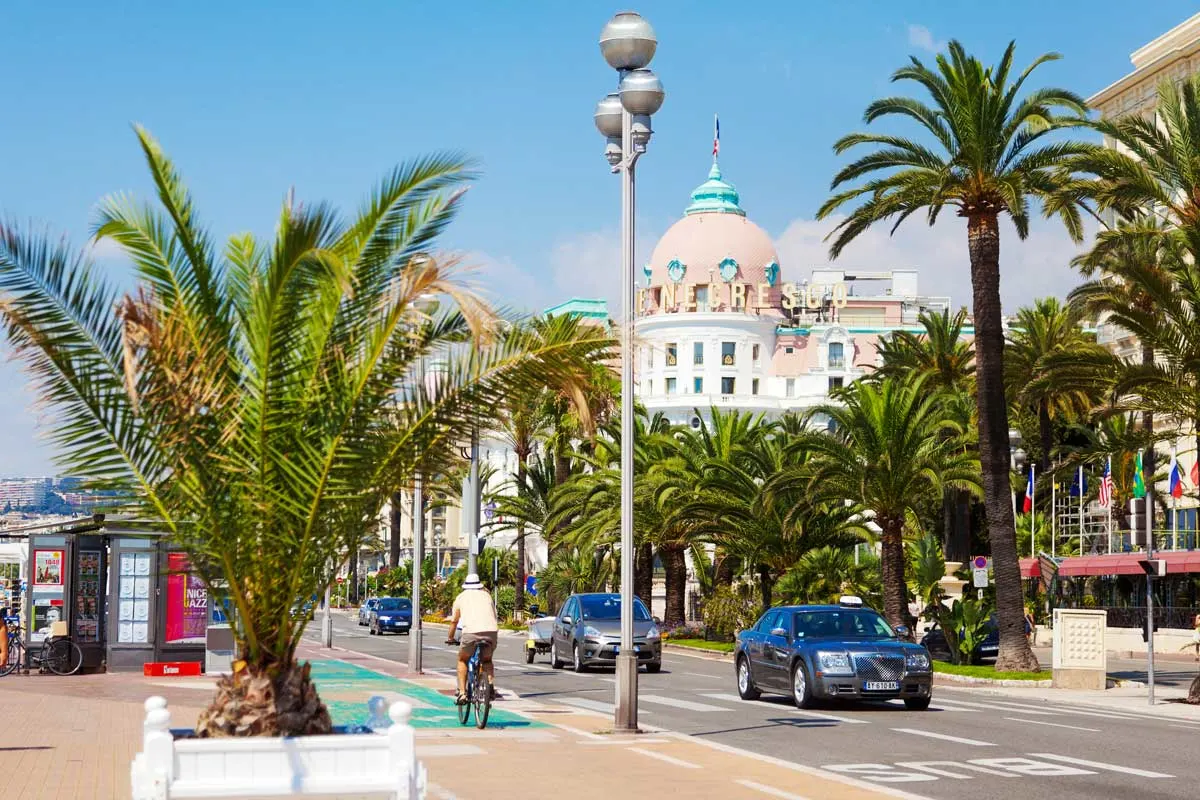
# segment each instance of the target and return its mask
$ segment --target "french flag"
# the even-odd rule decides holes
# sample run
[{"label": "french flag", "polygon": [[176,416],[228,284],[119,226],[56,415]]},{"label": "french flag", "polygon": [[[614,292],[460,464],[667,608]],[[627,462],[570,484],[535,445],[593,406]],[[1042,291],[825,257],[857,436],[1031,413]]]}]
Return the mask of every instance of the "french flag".
[{"label": "french flag", "polygon": [[719,152],[719,119],[717,115],[714,115],[714,131],[713,150],[712,154],[714,159],[718,158]]},{"label": "french flag", "polygon": [[1030,466],[1026,490],[1022,509],[1024,513],[1030,513],[1033,509],[1034,487],[1034,468],[1032,464]]}]

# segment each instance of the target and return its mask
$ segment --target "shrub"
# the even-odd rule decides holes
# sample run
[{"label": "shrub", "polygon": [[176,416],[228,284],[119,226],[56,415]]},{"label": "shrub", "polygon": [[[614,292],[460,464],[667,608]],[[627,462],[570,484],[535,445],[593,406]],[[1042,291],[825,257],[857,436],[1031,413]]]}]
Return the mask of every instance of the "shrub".
[{"label": "shrub", "polygon": [[496,605],[497,614],[499,618],[503,619],[510,618],[515,608],[516,591],[514,586],[501,586],[496,591],[494,596]]},{"label": "shrub", "polygon": [[662,639],[666,640],[671,639],[703,639],[705,636],[705,627],[701,624],[692,622],[676,625],[668,628],[664,627],[660,628]]},{"label": "shrub", "polygon": [[757,618],[757,605],[751,600],[726,587],[720,587],[705,604],[703,613],[704,623],[710,633],[715,634],[725,640],[731,640],[738,631],[751,627]]}]

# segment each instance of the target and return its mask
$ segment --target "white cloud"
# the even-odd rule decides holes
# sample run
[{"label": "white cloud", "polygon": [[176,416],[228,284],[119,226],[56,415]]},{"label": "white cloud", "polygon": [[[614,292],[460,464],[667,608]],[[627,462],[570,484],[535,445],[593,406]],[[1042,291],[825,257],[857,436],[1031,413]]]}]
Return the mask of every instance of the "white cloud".
[{"label": "white cloud", "polygon": [[116,241],[110,238],[106,238],[98,240],[89,240],[86,249],[91,258],[100,263],[107,263],[127,260],[124,250]]},{"label": "white cloud", "polygon": [[937,41],[930,30],[926,26],[915,24],[909,24],[907,27],[908,39],[909,44],[931,53],[938,53],[946,47],[946,41]]},{"label": "white cloud", "polygon": [[[813,268],[831,267],[848,271],[885,272],[894,269],[917,269],[921,294],[951,297],[952,308],[972,305],[970,270],[964,220],[946,213],[932,229],[915,215],[890,237],[886,223],[867,230],[845,249],[835,263],[828,262],[828,244],[822,239],[841,220],[840,216],[822,221],[801,218],[791,222],[776,242],[786,279],[796,280],[806,277]],[[1010,224],[1001,223],[1001,298],[1006,315],[1038,297],[1051,296],[1063,297],[1081,281],[1069,262],[1083,247],[1073,243],[1057,220],[1035,219],[1031,222],[1029,237],[1021,242]]]}]

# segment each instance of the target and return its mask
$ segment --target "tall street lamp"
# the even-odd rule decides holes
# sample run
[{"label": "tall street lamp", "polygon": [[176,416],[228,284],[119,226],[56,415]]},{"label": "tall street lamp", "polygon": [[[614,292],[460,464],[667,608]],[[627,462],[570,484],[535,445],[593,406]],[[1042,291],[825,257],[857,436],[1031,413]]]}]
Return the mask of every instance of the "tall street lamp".
[{"label": "tall street lamp", "polygon": [[620,646],[616,667],[615,732],[637,731],[637,656],[633,647],[634,565],[633,492],[634,403],[633,392],[635,165],[651,137],[651,115],[661,108],[665,95],[660,80],[647,67],[656,52],[657,40],[652,26],[636,12],[620,12],[602,30],[599,43],[604,59],[618,74],[618,88],[599,102],[594,113],[595,124],[607,141],[605,154],[613,172],[622,175],[621,352],[621,597]]}]

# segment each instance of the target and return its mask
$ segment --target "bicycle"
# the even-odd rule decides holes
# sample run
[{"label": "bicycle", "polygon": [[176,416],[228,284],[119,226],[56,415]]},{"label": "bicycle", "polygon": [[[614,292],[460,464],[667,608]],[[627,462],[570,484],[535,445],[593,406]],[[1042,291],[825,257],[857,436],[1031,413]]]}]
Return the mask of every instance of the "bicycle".
[{"label": "bicycle", "polygon": [[[82,665],[82,651],[68,636],[44,639],[40,654],[28,653],[29,666],[37,665],[41,674],[49,673],[60,676],[70,676],[78,672]],[[9,638],[9,655],[8,662],[0,667],[0,677],[5,676],[15,671],[22,671],[28,674],[29,670],[25,665],[25,651],[19,635],[20,628],[10,627]]]},{"label": "bicycle", "polygon": [[[482,730],[486,727],[491,705],[491,695],[490,686],[482,674],[482,666],[481,649],[485,643],[477,641],[467,663],[466,693],[463,702],[458,705],[458,714],[461,725],[468,725],[474,709],[476,727]],[[451,638],[446,644],[456,643]]]}]

